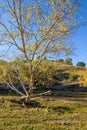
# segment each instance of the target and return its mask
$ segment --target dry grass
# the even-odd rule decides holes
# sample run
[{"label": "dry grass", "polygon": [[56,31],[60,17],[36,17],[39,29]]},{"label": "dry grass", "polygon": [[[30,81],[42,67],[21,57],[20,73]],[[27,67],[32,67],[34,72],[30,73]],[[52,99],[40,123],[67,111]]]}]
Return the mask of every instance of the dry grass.
[{"label": "dry grass", "polygon": [[[57,92],[56,90],[56,96],[51,96],[39,98],[36,100],[40,103],[40,107],[35,108],[29,107],[28,108],[21,106],[17,104],[14,104],[10,102],[6,101],[2,101],[2,98],[11,98],[11,96],[0,96],[0,130],[87,130],[87,97],[86,95],[87,93],[78,93],[78,95],[76,95],[75,91],[74,93],[66,92]],[[62,93],[62,96],[60,96],[60,93]],[[65,93],[66,93],[67,96],[65,96]],[[54,91],[53,93],[55,93]],[[71,97],[70,95],[71,93]]]}]

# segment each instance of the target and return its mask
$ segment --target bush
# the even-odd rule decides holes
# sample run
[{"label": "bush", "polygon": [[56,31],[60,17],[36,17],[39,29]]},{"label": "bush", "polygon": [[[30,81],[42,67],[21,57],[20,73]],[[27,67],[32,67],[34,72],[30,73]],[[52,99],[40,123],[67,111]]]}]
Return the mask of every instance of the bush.
[{"label": "bush", "polygon": [[64,60],[63,59],[59,59],[58,62],[64,62]]},{"label": "bush", "polygon": [[69,65],[73,65],[72,60],[71,58],[67,58],[65,61],[66,64]]},{"label": "bush", "polygon": [[85,67],[86,65],[86,63],[85,63],[81,61],[82,62],[78,62],[77,65],[78,66]]}]

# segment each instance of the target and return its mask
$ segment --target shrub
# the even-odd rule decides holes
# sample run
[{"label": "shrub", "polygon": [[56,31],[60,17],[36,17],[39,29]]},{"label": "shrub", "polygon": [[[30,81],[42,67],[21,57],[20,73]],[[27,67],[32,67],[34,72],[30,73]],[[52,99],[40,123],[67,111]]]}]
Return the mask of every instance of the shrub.
[{"label": "shrub", "polygon": [[81,61],[82,62],[78,62],[77,65],[78,66],[85,67],[86,65],[86,63],[85,63]]}]

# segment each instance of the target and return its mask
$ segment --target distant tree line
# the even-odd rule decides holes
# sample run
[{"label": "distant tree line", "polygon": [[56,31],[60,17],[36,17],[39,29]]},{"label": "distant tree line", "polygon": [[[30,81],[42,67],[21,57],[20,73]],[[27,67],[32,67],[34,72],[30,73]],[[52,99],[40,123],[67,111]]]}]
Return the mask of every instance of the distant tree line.
[{"label": "distant tree line", "polygon": [[[68,59],[63,60],[65,59],[59,59],[58,62],[64,63],[68,65],[73,65],[72,60],[71,58],[66,58]],[[80,62],[77,62],[76,66],[85,67],[86,65],[86,63],[82,61],[78,61]]]}]

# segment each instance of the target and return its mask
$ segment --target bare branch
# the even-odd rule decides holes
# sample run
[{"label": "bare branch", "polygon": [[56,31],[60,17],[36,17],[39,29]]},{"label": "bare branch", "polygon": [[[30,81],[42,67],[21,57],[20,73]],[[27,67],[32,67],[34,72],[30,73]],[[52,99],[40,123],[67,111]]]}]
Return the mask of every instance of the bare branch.
[{"label": "bare branch", "polygon": [[28,94],[28,92],[27,92],[25,87],[23,83],[23,81],[21,77],[20,72],[18,70],[17,71],[15,67],[14,69],[17,75],[17,79],[18,78],[23,89],[27,96]]}]

